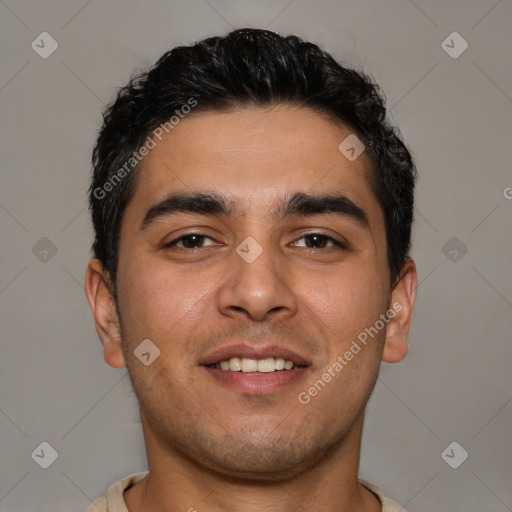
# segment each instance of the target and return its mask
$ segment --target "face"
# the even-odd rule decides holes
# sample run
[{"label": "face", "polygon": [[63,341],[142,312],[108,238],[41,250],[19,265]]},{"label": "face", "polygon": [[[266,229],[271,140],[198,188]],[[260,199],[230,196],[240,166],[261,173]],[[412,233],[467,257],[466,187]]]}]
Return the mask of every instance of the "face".
[{"label": "face", "polygon": [[[178,451],[201,465],[229,475],[275,478],[309,467],[345,440],[362,414],[376,379],[381,358],[393,362],[405,356],[412,280],[390,289],[383,214],[369,184],[369,160],[365,153],[351,161],[337,148],[351,130],[309,110],[283,106],[272,109],[251,108],[229,113],[200,113],[185,118],[146,156],[139,171],[135,193],[123,216],[118,269],[119,319],[111,306],[111,296],[91,277],[95,268],[89,267],[88,292],[92,304],[94,281],[108,317],[95,318],[105,349],[105,359],[113,366],[127,366],[139,402],[146,440],[150,438],[163,450]],[[396,302],[403,307],[363,344],[360,333],[373,326]],[[146,365],[135,355],[143,340],[151,340],[142,346]]]}]

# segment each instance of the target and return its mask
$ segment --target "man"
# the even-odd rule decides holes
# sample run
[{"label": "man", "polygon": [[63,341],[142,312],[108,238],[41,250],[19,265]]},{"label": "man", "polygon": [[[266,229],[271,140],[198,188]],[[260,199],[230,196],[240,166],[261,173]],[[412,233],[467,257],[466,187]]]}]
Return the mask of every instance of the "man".
[{"label": "man", "polygon": [[416,265],[408,255],[413,217],[413,193],[416,171],[409,152],[388,123],[377,87],[365,76],[340,66],[327,53],[295,36],[283,37],[265,30],[244,29],[167,52],[148,73],[133,78],[109,108],[93,154],[94,174],[89,198],[96,237],[85,285],[106,362],[114,368],[127,367],[139,406],[150,472],[132,475],[111,486],[106,497],[95,501],[88,511],[130,512],[185,511],[396,511],[404,509],[357,476],[365,406],[376,382],[381,360],[392,364],[404,358],[416,289]]}]

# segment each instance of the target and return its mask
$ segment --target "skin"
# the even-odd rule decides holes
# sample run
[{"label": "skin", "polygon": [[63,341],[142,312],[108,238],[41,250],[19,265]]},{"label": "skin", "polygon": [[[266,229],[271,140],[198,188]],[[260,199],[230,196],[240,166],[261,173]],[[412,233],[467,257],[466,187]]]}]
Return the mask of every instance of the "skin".
[{"label": "skin", "polygon": [[[107,363],[116,369],[126,366],[139,401],[150,475],[123,495],[129,512],[190,510],[241,511],[349,510],[353,512],[382,510],[378,498],[357,482],[361,438],[365,407],[375,383],[381,360],[392,364],[405,358],[416,287],[416,268],[412,259],[407,260],[397,286],[390,288],[383,214],[368,181],[369,160],[365,152],[352,163],[337,148],[352,131],[309,109],[282,106],[266,109],[253,107],[228,113],[210,112],[189,115],[144,158],[135,193],[122,219],[118,273],[119,318],[102,264],[94,258],[87,269],[86,290]],[[255,345],[273,342],[295,350],[311,363],[301,380],[276,393],[249,396],[219,384],[198,364],[207,352],[242,341]],[[295,193],[343,193],[367,213],[370,230],[349,218],[332,215],[297,216],[276,221],[271,215],[279,200]],[[180,213],[159,219],[142,231],[139,227],[147,210],[171,192],[207,191],[227,195],[238,209],[232,218]],[[318,380],[364,329],[371,326],[397,301],[403,309],[305,406],[296,397]],[[236,247],[249,235],[264,249],[261,255],[250,265],[237,254]],[[148,337],[160,350],[160,357],[146,367],[133,354],[137,346]],[[207,235],[198,248],[162,248],[163,244],[193,231]],[[329,244],[311,247],[310,233],[318,233],[349,242],[346,250]]]}]

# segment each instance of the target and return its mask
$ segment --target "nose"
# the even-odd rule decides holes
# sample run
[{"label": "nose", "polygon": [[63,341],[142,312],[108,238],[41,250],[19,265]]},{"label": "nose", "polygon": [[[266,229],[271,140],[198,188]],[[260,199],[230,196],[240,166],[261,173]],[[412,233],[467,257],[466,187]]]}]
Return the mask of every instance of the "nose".
[{"label": "nose", "polygon": [[289,282],[290,274],[286,267],[286,261],[279,257],[278,251],[267,246],[261,246],[262,252],[254,260],[240,256],[243,252],[238,253],[233,251],[231,269],[227,276],[226,280],[220,287],[218,293],[218,307],[222,314],[232,317],[244,316],[254,321],[262,321],[278,317],[283,319],[291,317],[297,313],[298,299],[292,288],[292,283]]}]

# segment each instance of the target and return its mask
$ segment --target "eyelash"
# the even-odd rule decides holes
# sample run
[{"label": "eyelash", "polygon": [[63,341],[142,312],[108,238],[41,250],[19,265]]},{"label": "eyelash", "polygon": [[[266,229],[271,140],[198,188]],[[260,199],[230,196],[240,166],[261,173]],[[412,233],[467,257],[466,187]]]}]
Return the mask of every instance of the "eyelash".
[{"label": "eyelash", "polygon": [[[308,237],[312,237],[316,236],[333,244],[331,248],[347,249],[347,247],[344,243],[339,241],[334,238],[324,234],[320,233],[312,232],[313,233],[308,233],[299,238],[298,240]],[[205,234],[192,232],[179,237],[163,245],[163,249],[167,249],[177,245],[177,244],[190,237],[196,236],[202,239],[207,238],[214,240]],[[180,247],[178,248],[184,251],[194,251],[205,247],[198,247],[192,248]],[[329,247],[317,249],[305,247],[307,249],[315,251],[329,249]]]}]

